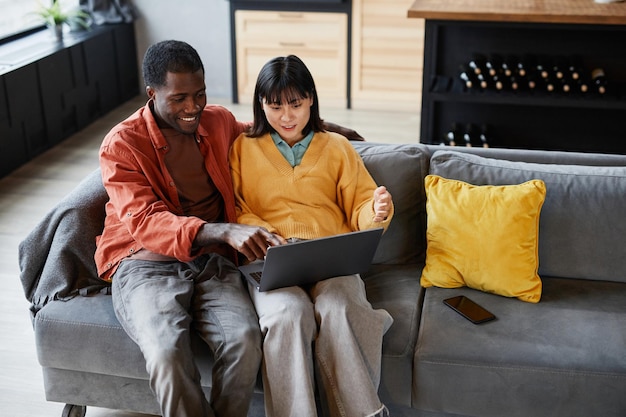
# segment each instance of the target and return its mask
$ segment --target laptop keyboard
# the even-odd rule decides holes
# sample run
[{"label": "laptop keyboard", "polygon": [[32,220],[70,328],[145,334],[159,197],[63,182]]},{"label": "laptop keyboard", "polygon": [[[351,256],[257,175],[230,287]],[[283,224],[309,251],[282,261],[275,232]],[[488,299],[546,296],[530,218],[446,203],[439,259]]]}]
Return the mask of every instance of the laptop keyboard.
[{"label": "laptop keyboard", "polygon": [[256,282],[260,284],[262,273],[261,271],[257,272],[254,272],[250,273],[250,275]]}]

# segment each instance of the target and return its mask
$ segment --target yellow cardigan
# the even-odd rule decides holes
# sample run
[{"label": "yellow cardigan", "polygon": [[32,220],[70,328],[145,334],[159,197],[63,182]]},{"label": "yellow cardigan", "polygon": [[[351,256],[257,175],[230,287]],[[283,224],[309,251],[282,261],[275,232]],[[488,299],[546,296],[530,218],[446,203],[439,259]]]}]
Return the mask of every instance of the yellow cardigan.
[{"label": "yellow cardigan", "polygon": [[292,168],[277,148],[269,134],[259,138],[251,138],[242,133],[234,143],[229,154],[236,201],[238,223],[262,226],[286,238],[294,237],[309,239],[377,227],[387,228],[393,215],[393,208],[385,222],[374,222],[373,193],[377,186],[365,167],[360,157],[346,138],[338,134],[329,132],[316,132],[300,164]]}]

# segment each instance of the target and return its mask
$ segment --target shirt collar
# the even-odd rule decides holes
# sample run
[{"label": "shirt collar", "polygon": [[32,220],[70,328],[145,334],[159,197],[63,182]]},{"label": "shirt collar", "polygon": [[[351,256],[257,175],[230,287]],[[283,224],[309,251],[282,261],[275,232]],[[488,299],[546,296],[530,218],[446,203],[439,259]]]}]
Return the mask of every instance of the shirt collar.
[{"label": "shirt collar", "polygon": [[[144,119],[148,128],[153,146],[158,149],[168,146],[167,140],[166,139],[158,125],[157,121],[153,113],[153,105],[152,100],[148,100],[144,109]],[[195,134],[197,142],[201,142],[205,138],[209,136],[206,128],[200,123]]]},{"label": "shirt collar", "polygon": [[[307,149],[311,142],[314,135],[314,131],[312,129],[305,137],[294,145],[294,147],[297,146],[301,146]],[[275,132],[271,132],[271,137],[275,144],[278,145],[281,143],[285,143],[288,147],[288,144],[281,138],[279,134]]]}]

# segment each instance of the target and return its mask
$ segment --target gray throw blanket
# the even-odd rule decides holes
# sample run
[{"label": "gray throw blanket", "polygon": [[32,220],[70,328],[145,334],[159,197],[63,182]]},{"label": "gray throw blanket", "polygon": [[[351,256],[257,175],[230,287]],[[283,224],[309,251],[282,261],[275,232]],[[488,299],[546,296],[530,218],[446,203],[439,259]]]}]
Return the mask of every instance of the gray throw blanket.
[{"label": "gray throw blanket", "polygon": [[50,301],[70,299],[78,295],[87,295],[96,292],[109,292],[110,287],[108,283],[98,278],[94,259],[96,235],[101,234],[105,215],[104,208],[108,198],[98,169],[89,175],[71,192],[60,201],[19,245],[19,253],[20,277],[26,297],[31,303],[30,309],[33,316]]}]

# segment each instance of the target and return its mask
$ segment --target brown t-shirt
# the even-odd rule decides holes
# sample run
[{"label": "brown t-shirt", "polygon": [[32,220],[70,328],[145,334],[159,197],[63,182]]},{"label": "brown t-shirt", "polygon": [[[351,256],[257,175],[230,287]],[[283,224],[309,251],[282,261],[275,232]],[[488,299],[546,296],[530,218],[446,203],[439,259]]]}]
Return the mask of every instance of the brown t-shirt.
[{"label": "brown t-shirt", "polygon": [[195,136],[183,134],[172,129],[162,129],[163,134],[167,141],[170,148],[165,157],[165,162],[173,178],[177,188],[181,204],[185,215],[198,217],[208,222],[214,222],[223,221],[223,202],[221,196],[207,172],[205,166],[205,158],[200,152]]},{"label": "brown t-shirt", "polygon": [[[170,148],[165,157],[165,162],[177,188],[180,202],[185,216],[194,216],[209,222],[223,222],[223,200],[204,166],[204,158],[199,149],[197,141],[194,135],[187,135],[170,128],[160,128]],[[175,259],[170,257],[152,252],[146,249],[141,249],[133,255],[133,259],[139,259],[157,261],[169,261]]]}]

